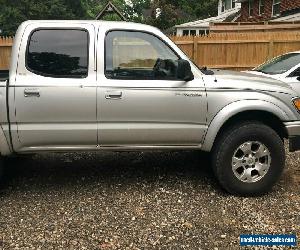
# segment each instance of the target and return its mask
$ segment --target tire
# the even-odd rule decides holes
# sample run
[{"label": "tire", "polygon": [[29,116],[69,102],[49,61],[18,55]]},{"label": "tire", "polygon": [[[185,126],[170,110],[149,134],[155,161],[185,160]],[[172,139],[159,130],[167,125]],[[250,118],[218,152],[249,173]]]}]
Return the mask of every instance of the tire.
[{"label": "tire", "polygon": [[217,140],[213,149],[212,162],[215,175],[222,187],[230,193],[235,195],[244,196],[256,196],[264,194],[271,190],[280,177],[283,171],[285,163],[285,155],[284,142],[274,130],[267,126],[261,123],[253,121],[249,121],[235,126],[225,131]]}]

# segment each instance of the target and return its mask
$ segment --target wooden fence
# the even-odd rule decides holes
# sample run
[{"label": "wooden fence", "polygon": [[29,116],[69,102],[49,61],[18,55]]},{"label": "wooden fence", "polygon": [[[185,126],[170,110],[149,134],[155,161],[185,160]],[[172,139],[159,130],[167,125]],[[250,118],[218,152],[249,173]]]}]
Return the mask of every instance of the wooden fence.
[{"label": "wooden fence", "polygon": [[[300,32],[296,31],[291,32],[278,32],[240,33],[218,33],[207,36],[189,37],[170,37],[182,50],[200,66],[206,66],[212,68],[218,68],[234,70],[244,70],[252,68],[271,58],[278,55],[292,51],[300,50]],[[9,67],[11,49],[13,38],[0,38],[0,69],[8,69]]]},{"label": "wooden fence", "polygon": [[9,68],[9,66],[11,55],[11,49],[13,41],[13,38],[9,37],[0,37],[0,70],[4,70]]},{"label": "wooden fence", "polygon": [[295,32],[286,32],[282,33],[273,32],[263,33],[265,32],[247,33],[218,33],[207,36],[193,37],[170,37],[182,50],[200,66],[206,66],[210,68],[219,68],[233,70],[243,70],[250,69],[259,65],[268,59],[270,59],[278,55],[293,51],[300,50],[300,31]]}]

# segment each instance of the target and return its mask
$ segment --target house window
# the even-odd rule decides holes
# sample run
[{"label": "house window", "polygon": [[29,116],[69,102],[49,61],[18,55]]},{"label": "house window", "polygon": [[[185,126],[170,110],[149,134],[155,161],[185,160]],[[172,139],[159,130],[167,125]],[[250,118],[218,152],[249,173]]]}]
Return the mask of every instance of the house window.
[{"label": "house window", "polygon": [[265,13],[265,0],[259,0],[259,15],[261,15]]},{"label": "house window", "polygon": [[196,30],[190,30],[190,36],[196,36]]},{"label": "house window", "polygon": [[199,30],[199,35],[203,35],[202,36],[206,35],[206,32],[208,31],[203,30]]},{"label": "house window", "polygon": [[223,12],[232,8],[235,8],[235,4],[234,0],[222,0],[221,12]]},{"label": "house window", "polygon": [[280,15],[280,10],[281,0],[273,0],[273,16],[277,16]]},{"label": "house window", "polygon": [[232,0],[225,0],[225,8],[226,10],[231,9]]},{"label": "house window", "polygon": [[183,36],[189,36],[189,30],[183,30]]},{"label": "house window", "polygon": [[197,35],[197,31],[195,30],[183,30],[183,36],[196,36]]},{"label": "house window", "polygon": [[254,9],[253,8],[253,3],[254,1],[253,0],[249,0],[249,15],[250,17],[253,16]]}]

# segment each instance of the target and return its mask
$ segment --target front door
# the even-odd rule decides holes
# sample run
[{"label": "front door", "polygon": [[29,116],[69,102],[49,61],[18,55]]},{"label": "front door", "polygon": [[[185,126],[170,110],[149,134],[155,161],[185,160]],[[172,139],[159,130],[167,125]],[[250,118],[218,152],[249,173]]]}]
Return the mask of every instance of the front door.
[{"label": "front door", "polygon": [[97,94],[98,102],[98,135],[100,147],[156,146],[160,147],[167,146],[199,146],[206,129],[206,114],[207,110],[205,90],[201,78],[190,82],[185,82],[177,78],[176,69],[176,63],[179,57],[166,43],[154,35],[140,31],[119,31],[108,31],[105,40],[105,72],[100,78]]},{"label": "front door", "polygon": [[53,28],[49,25],[44,28],[38,28],[29,34],[24,33],[24,37],[29,37],[29,41],[24,41],[22,45],[27,54],[19,55],[20,60],[16,80],[12,85],[15,91],[14,116],[12,116],[13,127],[13,137],[15,150],[22,151],[77,149],[96,149],[97,143],[96,98],[96,75],[94,71],[94,28],[91,24],[79,29],[71,26],[66,27],[57,25]]}]

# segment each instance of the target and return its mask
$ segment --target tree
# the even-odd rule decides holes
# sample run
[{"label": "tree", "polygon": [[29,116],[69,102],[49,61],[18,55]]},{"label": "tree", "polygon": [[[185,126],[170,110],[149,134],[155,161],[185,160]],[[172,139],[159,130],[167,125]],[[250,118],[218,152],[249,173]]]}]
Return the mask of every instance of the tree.
[{"label": "tree", "polygon": [[57,19],[81,19],[86,17],[86,12],[83,5],[80,0],[14,0],[0,0],[0,6],[3,6],[0,15],[0,28],[2,31],[2,35],[6,36],[10,36],[14,35],[17,28],[23,21],[30,20]]},{"label": "tree", "polygon": [[179,18],[178,12],[175,6],[172,4],[167,0],[155,0],[151,2],[152,15],[145,21],[148,23],[159,28],[160,29],[165,30],[171,27],[176,23]]},{"label": "tree", "polygon": [[[159,10],[160,15],[156,16],[154,15],[147,21],[151,24],[163,30],[170,28],[177,24],[181,24],[182,23],[199,19],[208,18],[208,17],[217,15],[218,0],[209,0],[211,1],[203,0],[180,0],[176,1],[172,0],[153,0],[151,3],[151,8],[154,10]],[[153,12],[156,13],[156,11]]]}]

